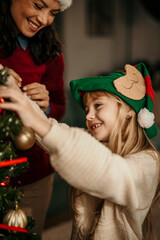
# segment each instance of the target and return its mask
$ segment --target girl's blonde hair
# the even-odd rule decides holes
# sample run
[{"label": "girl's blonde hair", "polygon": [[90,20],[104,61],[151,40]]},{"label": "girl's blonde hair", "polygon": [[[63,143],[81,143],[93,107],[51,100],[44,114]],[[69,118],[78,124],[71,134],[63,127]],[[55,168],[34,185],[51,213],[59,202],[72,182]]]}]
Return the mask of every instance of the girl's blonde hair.
[{"label": "girl's blonde hair", "polygon": [[[112,130],[107,143],[107,147],[114,153],[118,154],[123,157],[130,154],[145,150],[151,150],[156,153],[154,157],[157,162],[157,155],[159,154],[151,142],[146,135],[144,131],[140,126],[137,121],[137,116],[134,110],[118,96],[108,92],[104,91],[96,91],[94,92],[86,92],[83,98],[84,104],[90,96],[106,96],[112,99],[118,103],[119,108],[118,113],[117,120]],[[143,225],[143,240],[157,239],[155,237],[154,227],[152,223],[151,216],[151,211],[154,204],[156,202],[159,200],[160,191],[159,190],[159,184],[158,182],[157,190],[154,198],[152,202],[151,207],[147,215]],[[93,234],[97,224],[103,204],[101,204],[97,210],[95,214],[95,221],[92,228],[91,233]],[[76,214],[78,214],[75,204],[75,198],[78,197],[76,193],[79,193],[75,189],[72,193],[71,198],[72,206]],[[132,110],[132,116],[126,119],[127,113]],[[159,157],[158,161],[160,161]]]}]

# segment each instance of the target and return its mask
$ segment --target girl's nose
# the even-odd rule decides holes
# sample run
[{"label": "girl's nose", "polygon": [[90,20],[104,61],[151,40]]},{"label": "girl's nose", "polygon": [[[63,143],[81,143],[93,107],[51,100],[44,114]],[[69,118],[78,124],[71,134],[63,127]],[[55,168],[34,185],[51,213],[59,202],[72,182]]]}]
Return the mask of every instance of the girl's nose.
[{"label": "girl's nose", "polygon": [[90,110],[86,115],[86,120],[93,120],[95,116],[95,114],[93,110]]}]

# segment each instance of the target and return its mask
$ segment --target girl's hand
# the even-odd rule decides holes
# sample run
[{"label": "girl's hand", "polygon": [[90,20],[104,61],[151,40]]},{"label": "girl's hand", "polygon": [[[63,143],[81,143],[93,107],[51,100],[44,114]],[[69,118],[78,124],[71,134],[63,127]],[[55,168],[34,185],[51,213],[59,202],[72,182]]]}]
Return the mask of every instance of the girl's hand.
[{"label": "girl's hand", "polygon": [[44,112],[46,111],[48,106],[49,106],[49,94],[48,90],[47,90],[45,85],[38,83],[34,82],[34,83],[29,84],[23,87],[23,91],[27,94],[28,97],[34,101],[36,101],[36,102],[39,106]]},{"label": "girl's hand", "polygon": [[18,86],[21,87],[21,84],[22,80],[20,76],[19,77],[19,73],[18,75],[13,69],[8,69],[9,74],[14,77],[15,80]]},{"label": "girl's hand", "polygon": [[[7,80],[4,84],[4,85],[17,89],[21,90],[19,88],[21,80],[20,80],[21,78],[19,76],[14,70],[10,69],[7,68],[7,72],[9,73],[9,77],[8,75]],[[4,68],[3,67],[0,63],[0,70]]]},{"label": "girl's hand", "polygon": [[38,134],[42,137],[47,133],[50,127],[50,123],[46,120],[42,119],[35,111],[29,102],[27,98],[20,90],[21,89],[7,87],[5,86],[0,86],[0,97],[4,98],[8,98],[12,101],[10,102],[0,103],[0,108],[5,109],[7,109],[11,111],[15,111],[19,116],[22,122],[25,126],[30,127]]}]

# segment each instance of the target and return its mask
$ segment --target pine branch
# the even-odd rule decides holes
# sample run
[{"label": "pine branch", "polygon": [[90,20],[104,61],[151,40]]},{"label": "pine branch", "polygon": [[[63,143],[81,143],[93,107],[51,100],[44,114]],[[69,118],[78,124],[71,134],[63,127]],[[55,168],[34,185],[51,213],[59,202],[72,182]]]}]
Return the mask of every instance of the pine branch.
[{"label": "pine branch", "polygon": [[4,85],[7,81],[8,75],[9,77],[8,69],[9,68],[5,67],[1,69],[0,72],[0,85]]}]

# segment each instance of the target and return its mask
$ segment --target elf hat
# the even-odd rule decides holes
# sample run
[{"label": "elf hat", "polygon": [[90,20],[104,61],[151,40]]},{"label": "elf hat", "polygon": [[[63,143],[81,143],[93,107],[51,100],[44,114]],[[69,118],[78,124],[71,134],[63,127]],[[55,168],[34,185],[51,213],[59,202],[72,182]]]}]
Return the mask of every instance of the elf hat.
[{"label": "elf hat", "polygon": [[61,7],[60,10],[63,11],[69,7],[71,6],[72,2],[72,0],[56,0],[60,3]]},{"label": "elf hat", "polygon": [[152,87],[149,73],[144,63],[140,63],[134,66],[127,64],[123,70],[112,73],[106,76],[102,76],[90,77],[74,80],[71,81],[70,84],[71,91],[75,99],[84,110],[83,99],[82,97],[84,92],[89,91],[106,91],[114,94],[118,96],[134,109],[137,114],[137,119],[140,126],[144,129],[146,133],[149,138],[156,136],[157,130],[154,121],[154,115],[152,112],[154,101],[154,91]]}]

